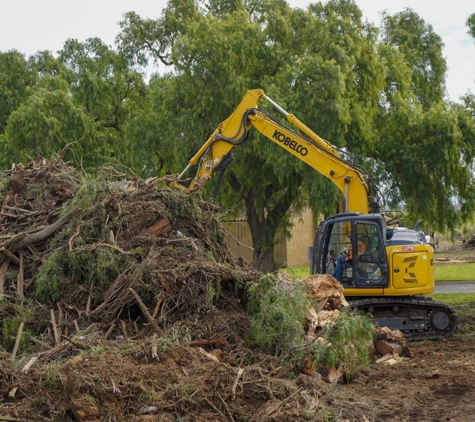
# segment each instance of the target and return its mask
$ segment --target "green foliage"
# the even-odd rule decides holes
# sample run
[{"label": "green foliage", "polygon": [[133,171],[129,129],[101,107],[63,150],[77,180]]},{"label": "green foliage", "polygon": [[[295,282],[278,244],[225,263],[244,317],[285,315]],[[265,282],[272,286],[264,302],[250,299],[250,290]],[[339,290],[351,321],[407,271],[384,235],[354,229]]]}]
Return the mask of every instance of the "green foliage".
[{"label": "green foliage", "polygon": [[145,98],[146,89],[145,84],[140,74],[133,69],[123,55],[112,50],[98,38],[91,38],[82,43],[71,39],[64,44],[59,60],[70,70],[64,75],[70,84],[74,100],[79,104],[83,105],[85,111],[103,131],[109,128],[119,129],[123,120],[127,117],[129,112],[142,105]]},{"label": "green foliage", "polygon": [[453,232],[456,226],[471,218],[475,204],[474,187],[475,181],[471,168],[474,156],[473,127],[473,109],[468,98],[463,107],[444,101],[446,62],[442,54],[443,44],[441,39],[423,19],[409,8],[395,15],[383,14],[381,33],[382,41],[378,47],[385,70],[386,83],[381,101],[380,115],[378,119],[379,141],[371,155],[373,168],[391,206],[404,206],[411,222],[423,219],[424,223],[436,230]]},{"label": "green foliage", "polygon": [[98,344],[99,345],[96,345],[87,349],[87,350],[81,352],[81,354],[88,357],[96,355],[100,355],[104,353],[106,351],[106,347],[102,345]]},{"label": "green foliage", "polygon": [[157,193],[157,197],[166,203],[170,218],[177,218],[184,217],[199,220],[203,219],[203,215],[200,208],[197,204],[198,198],[192,195],[184,194],[180,190],[170,191],[168,188],[163,191]]},{"label": "green foliage", "polygon": [[[16,339],[19,327],[22,321],[24,321],[26,316],[21,313],[10,319],[4,318],[2,322],[2,347],[8,350],[12,350],[14,346]],[[28,332],[24,330],[19,344],[20,349],[24,347],[28,342],[30,336]]]},{"label": "green foliage", "polygon": [[359,369],[367,369],[370,364],[370,349],[375,332],[375,328],[369,317],[360,314],[354,311],[343,311],[332,323],[326,326],[324,331],[323,336],[327,343],[318,343],[311,348],[312,359],[318,364],[323,366],[328,369],[341,367],[345,368],[345,372],[349,377]]},{"label": "green foliage", "polygon": [[96,287],[97,291],[90,291],[100,296],[100,292],[109,286],[112,281],[116,279],[119,274],[123,272],[130,263],[131,258],[118,253],[110,248],[102,247],[91,250],[80,250],[68,251],[58,250],[50,254],[39,270],[35,282],[35,292],[37,296],[41,301],[52,302],[58,300],[68,287],[72,285],[70,288],[77,289],[78,284],[83,286],[89,290],[92,284]]},{"label": "green foliage", "polygon": [[156,403],[159,398],[159,394],[153,389],[150,389],[152,390],[146,393],[142,393],[138,394],[137,399],[139,403],[151,404]]},{"label": "green foliage", "polygon": [[62,382],[61,377],[55,364],[49,364],[46,368],[46,375],[39,383],[38,388],[43,389],[51,389],[62,388]]},{"label": "green foliage", "polygon": [[302,343],[304,333],[303,322],[310,303],[306,292],[299,281],[285,286],[280,283],[275,275],[268,274],[249,287],[247,308],[250,319],[250,326],[247,335],[249,342],[264,348],[271,349],[277,354],[281,354]]},{"label": "green foliage", "polygon": [[163,337],[158,337],[156,342],[157,346],[157,349],[158,353],[163,354],[167,352],[177,345],[178,343],[177,341],[165,336],[161,336]]},{"label": "green foliage", "polygon": [[35,75],[28,66],[28,64],[23,55],[17,51],[13,50],[5,53],[0,52],[0,134],[4,132],[10,115],[14,111],[26,100],[30,92],[30,88],[34,83]]},{"label": "green foliage", "polygon": [[434,32],[432,26],[428,24],[413,10],[406,8],[405,10],[394,15],[383,14],[382,28],[383,42],[388,45],[394,46],[404,57],[404,65],[409,67],[411,71],[411,88],[417,100],[423,107],[425,111],[443,100],[445,87],[445,77],[447,66],[443,53],[443,43],[441,37]]},{"label": "green foliage", "polygon": [[75,105],[67,90],[59,89],[52,91],[43,88],[39,88],[10,115],[4,134],[1,139],[0,146],[3,152],[1,162],[4,167],[9,167],[11,163],[24,161],[28,156],[35,157],[42,154],[47,157],[51,156],[61,150],[67,142],[76,141],[87,136],[91,129],[91,123],[82,110]]},{"label": "green foliage", "polygon": [[[104,224],[106,213],[105,207],[103,202],[105,197],[108,195],[106,181],[100,177],[86,174],[82,178],[81,182],[74,198],[63,207],[62,214],[65,215],[71,208],[78,207],[81,209],[81,221],[77,223],[81,225],[81,238],[87,243],[100,239],[104,239],[108,232]],[[69,230],[64,230],[63,236],[72,236],[76,227],[69,226]]]},{"label": "green foliage", "polygon": [[163,393],[165,399],[169,399],[171,397],[177,397],[184,401],[189,400],[189,396],[194,390],[193,386],[189,385],[185,383],[169,383]]},{"label": "green foliage", "polygon": [[475,40],[475,12],[468,17],[468,18],[466,23],[468,28],[468,32]]},{"label": "green foliage", "polygon": [[64,253],[60,252],[56,252],[51,254],[41,267],[38,272],[35,284],[35,292],[40,300],[55,301],[59,298],[61,278],[63,275],[63,270],[60,265],[62,264],[62,256]]},{"label": "green foliage", "polygon": [[4,197],[7,192],[9,188],[9,183],[7,178],[1,178],[0,181],[0,197],[4,198]]},{"label": "green foliage", "polygon": [[0,105],[5,104],[0,113],[0,147],[3,153],[0,162],[3,166],[10,166],[11,162],[18,162],[40,154],[47,157],[60,152],[67,143],[75,142],[66,152],[65,158],[88,170],[92,171],[105,162],[140,163],[132,157],[130,151],[140,151],[141,144],[131,147],[123,134],[130,119],[147,106],[147,89],[142,75],[133,69],[123,55],[112,50],[95,37],[83,43],[68,39],[57,60],[49,52],[41,52],[26,61],[19,53],[11,52],[0,55],[0,74],[2,78],[0,85]]}]

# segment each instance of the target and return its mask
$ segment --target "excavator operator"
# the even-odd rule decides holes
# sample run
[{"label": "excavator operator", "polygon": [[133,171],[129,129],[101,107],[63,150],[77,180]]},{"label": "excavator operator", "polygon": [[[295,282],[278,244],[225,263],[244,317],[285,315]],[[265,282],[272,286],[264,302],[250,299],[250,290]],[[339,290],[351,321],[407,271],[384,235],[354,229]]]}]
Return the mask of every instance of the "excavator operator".
[{"label": "excavator operator", "polygon": [[[353,251],[351,247],[348,251],[345,250],[338,258],[336,264],[334,275],[337,280],[341,282],[342,281],[344,266],[347,263],[351,262],[353,258]],[[359,234],[357,242],[357,258],[363,254],[367,251],[368,247],[363,237]],[[351,234],[347,237],[351,237]]]}]

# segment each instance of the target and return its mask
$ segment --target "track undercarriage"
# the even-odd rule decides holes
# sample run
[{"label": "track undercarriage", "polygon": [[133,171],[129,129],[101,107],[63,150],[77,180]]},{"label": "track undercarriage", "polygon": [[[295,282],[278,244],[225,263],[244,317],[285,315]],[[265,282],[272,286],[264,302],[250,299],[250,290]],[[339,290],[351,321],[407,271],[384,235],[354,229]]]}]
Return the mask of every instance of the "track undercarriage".
[{"label": "track undercarriage", "polygon": [[370,315],[374,323],[381,327],[385,326],[391,329],[397,329],[403,332],[408,341],[439,340],[451,336],[457,329],[457,325],[458,319],[454,309],[450,306],[444,303],[433,301],[430,297],[422,296],[407,296],[405,297],[371,297],[361,298],[359,297],[347,298],[349,305]]}]

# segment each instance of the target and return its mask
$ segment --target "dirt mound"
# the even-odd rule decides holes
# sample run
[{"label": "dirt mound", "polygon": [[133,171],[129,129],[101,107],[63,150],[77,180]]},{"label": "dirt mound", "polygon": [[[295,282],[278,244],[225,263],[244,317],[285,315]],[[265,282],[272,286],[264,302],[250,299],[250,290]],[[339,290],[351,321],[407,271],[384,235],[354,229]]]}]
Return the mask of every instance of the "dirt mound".
[{"label": "dirt mound", "polygon": [[[31,417],[33,405],[38,413],[38,420],[71,416],[83,421],[74,399],[89,395],[100,404],[98,417],[111,411],[103,406],[109,392],[107,379],[117,378],[117,390],[128,391],[134,380],[122,381],[143,364],[156,364],[163,353],[176,347],[222,347],[242,341],[248,322],[241,303],[247,284],[261,276],[245,262],[233,256],[227,248],[213,205],[200,201],[198,197],[172,190],[161,180],[141,180],[130,171],[109,166],[102,168],[97,179],[87,181],[73,168],[60,161],[41,160],[6,172],[0,179],[2,188],[0,276],[1,360],[2,379],[1,396],[11,402],[11,414]],[[124,349],[135,349],[133,363],[115,356],[113,349],[119,357]],[[207,358],[195,351],[185,350],[189,363]],[[38,384],[53,393],[55,399],[48,402],[38,390]],[[99,369],[117,371],[123,375],[104,375],[104,382]],[[80,362],[73,360],[85,352],[96,355]],[[170,381],[163,371],[171,368],[168,364],[159,374],[162,384]],[[154,395],[143,385],[141,396]],[[61,395],[56,387],[65,388]],[[150,337],[155,340],[150,347]]]}]

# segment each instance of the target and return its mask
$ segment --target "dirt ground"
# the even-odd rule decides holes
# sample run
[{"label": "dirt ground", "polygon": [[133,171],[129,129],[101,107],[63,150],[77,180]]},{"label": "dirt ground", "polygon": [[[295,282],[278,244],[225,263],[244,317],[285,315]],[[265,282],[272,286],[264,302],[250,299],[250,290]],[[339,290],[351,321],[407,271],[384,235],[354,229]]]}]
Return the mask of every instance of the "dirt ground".
[{"label": "dirt ground", "polygon": [[[162,343],[156,349],[157,339],[152,337],[138,341],[117,336],[107,342],[98,334],[91,333],[66,350],[60,351],[41,367],[34,366],[28,371],[21,370],[27,360],[14,365],[6,354],[0,357],[0,415],[15,421],[122,421],[143,422],[160,421],[173,422],[270,421],[377,422],[381,421],[470,422],[475,419],[475,304],[468,304],[461,314],[459,330],[453,337],[442,341],[410,343],[411,356],[392,366],[375,363],[380,356],[374,353],[369,370],[359,373],[350,381],[333,384],[323,381],[319,375],[296,375],[293,364],[285,366],[282,359],[263,354],[246,346],[239,339],[244,337],[248,321],[246,315],[230,302],[225,302],[201,321],[184,321],[173,326],[179,345]],[[201,345],[192,341],[185,342],[186,333],[199,333],[205,339],[207,332],[218,336]],[[220,344],[221,334],[235,333]]]},{"label": "dirt ground", "polygon": [[[461,331],[451,339],[435,342],[410,343],[411,356],[392,366],[374,363],[380,356],[375,354],[369,370],[356,376],[350,382],[333,384],[323,381],[319,375],[309,376],[302,374],[296,378],[277,358],[261,355],[241,345],[230,347],[194,347],[184,344],[166,351],[159,351],[155,358],[151,350],[151,341],[138,342],[102,341],[91,347],[89,353],[72,353],[67,358],[57,359],[45,368],[33,368],[26,374],[11,366],[8,357],[0,358],[1,389],[0,415],[9,416],[14,421],[125,421],[140,422],[163,421],[169,422],[268,421],[294,421],[377,422],[382,421],[473,422],[475,414],[475,348],[473,323],[468,317],[461,320]],[[247,322],[243,314],[222,312],[209,318],[210,330],[225,324],[242,328]]]},{"label": "dirt ground", "polygon": [[[441,421],[468,422],[475,420],[475,344],[472,339],[461,340],[457,335],[454,338],[437,342],[424,342],[411,344],[412,357],[392,366],[373,364],[368,372],[349,383],[338,387],[348,395],[354,395],[356,405],[363,410],[369,421],[412,421],[437,422]],[[462,326],[470,324],[462,322]]]}]

